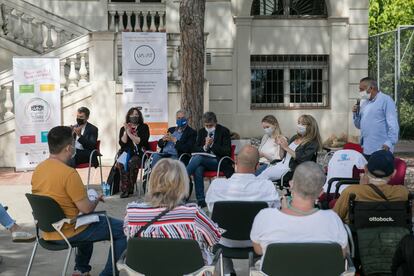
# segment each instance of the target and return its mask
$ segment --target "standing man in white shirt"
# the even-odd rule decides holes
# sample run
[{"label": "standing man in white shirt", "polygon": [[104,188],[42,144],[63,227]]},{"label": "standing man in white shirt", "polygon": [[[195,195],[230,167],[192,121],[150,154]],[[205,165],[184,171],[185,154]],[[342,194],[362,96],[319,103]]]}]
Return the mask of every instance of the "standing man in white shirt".
[{"label": "standing man in white shirt", "polygon": [[[259,164],[259,154],[258,149],[250,145],[245,145],[240,151],[236,158],[236,165],[235,172],[229,179],[219,178],[215,179],[211,184],[206,195],[206,201],[209,211],[212,212],[215,202],[224,201],[263,201],[268,203],[269,207],[280,207],[279,195],[271,181],[265,178],[255,176],[255,172]],[[249,240],[245,241],[239,241],[229,240],[222,237],[219,243],[227,247],[251,247],[253,243]],[[224,275],[235,275],[232,260],[224,257]]]}]

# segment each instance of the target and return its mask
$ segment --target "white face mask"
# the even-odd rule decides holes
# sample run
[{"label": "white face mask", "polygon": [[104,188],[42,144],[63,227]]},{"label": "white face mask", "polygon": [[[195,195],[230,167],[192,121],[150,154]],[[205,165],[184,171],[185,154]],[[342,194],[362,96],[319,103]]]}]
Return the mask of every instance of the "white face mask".
[{"label": "white face mask", "polygon": [[358,93],[360,93],[360,98],[363,100],[369,100],[371,96],[371,93],[369,93],[365,90]]},{"label": "white face mask", "polygon": [[269,135],[270,136],[271,136],[274,130],[274,128],[272,127],[267,127],[269,128],[265,128],[263,129],[265,134]]},{"label": "white face mask", "polygon": [[215,127],[209,128],[205,127],[205,130],[209,133],[211,133],[215,131]]},{"label": "white face mask", "polygon": [[301,135],[305,134],[306,132],[306,126],[304,125],[298,124],[297,127],[297,133]]}]

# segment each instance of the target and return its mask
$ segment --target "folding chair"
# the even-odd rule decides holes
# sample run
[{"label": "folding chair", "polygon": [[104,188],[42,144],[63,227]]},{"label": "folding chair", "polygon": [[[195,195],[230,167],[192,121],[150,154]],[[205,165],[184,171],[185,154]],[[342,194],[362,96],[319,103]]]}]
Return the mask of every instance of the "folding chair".
[{"label": "folding chair", "polygon": [[[151,141],[147,143],[149,144],[149,148],[148,150],[144,150],[142,160],[141,158],[141,162],[140,169],[141,169],[140,174],[140,180],[143,186],[143,190],[145,194],[146,192],[146,184],[144,188],[144,172],[149,169],[151,160],[151,156],[155,153],[157,153],[157,149],[158,141]],[[138,182],[136,182],[136,191],[138,191]]]},{"label": "folding chair", "polygon": [[[402,201],[355,201],[356,195],[351,193],[349,201],[349,226],[352,232],[354,239],[354,248],[351,252],[351,256],[355,258],[355,263],[361,263],[363,271],[367,274],[383,273],[390,274],[391,270],[392,259],[397,245],[401,238],[412,231],[412,194],[409,195],[408,200]],[[380,246],[379,250],[376,246]]]},{"label": "folding chair", "polygon": [[[27,270],[25,275],[29,276],[38,245],[40,244],[45,250],[54,251],[68,250],[65,263],[62,272],[62,276],[66,275],[67,268],[70,258],[73,249],[84,244],[90,244],[90,242],[70,242],[67,237],[65,237],[61,231],[62,226],[66,223],[75,223],[77,218],[73,219],[66,218],[63,211],[56,201],[49,197],[45,196],[37,195],[26,193],[26,196],[31,206],[33,212],[32,213],[35,221],[36,229],[36,242],[34,246]],[[39,236],[39,230],[46,232],[57,232],[67,244],[58,244],[44,239]],[[112,259],[113,275],[115,275],[115,267],[113,243],[112,230],[110,226],[110,223],[105,211],[90,213],[105,216],[107,220],[110,234],[110,239]]]},{"label": "folding chair", "polygon": [[[268,203],[257,201],[252,202],[246,201],[223,201],[219,202],[215,202],[212,213],[212,220],[218,224],[220,228],[227,230],[222,235],[224,238],[237,241],[241,241],[250,240],[250,234],[254,219],[260,210],[268,207]],[[223,257],[234,259],[248,259],[249,255],[249,252],[253,252],[253,247],[234,248],[225,246],[220,244],[215,244],[214,250],[223,249]]]},{"label": "folding chair", "polygon": [[[231,145],[231,155],[230,157],[226,156],[222,157],[219,161],[217,168],[217,171],[204,171],[203,176],[203,177],[208,179],[210,183],[212,179],[225,176],[223,171],[221,170],[221,166],[224,160],[230,160],[234,165],[235,161],[235,153],[236,145]],[[187,153],[184,153],[180,155],[179,160],[181,161],[184,156],[189,156],[191,159],[191,155]],[[190,184],[189,198],[191,196],[193,188],[192,181]]]},{"label": "folding chair", "polygon": [[101,180],[100,184],[104,183],[103,182],[102,165],[101,158],[102,154],[100,152],[100,140],[97,140],[96,147],[90,154],[88,163],[82,163],[77,165],[76,168],[79,169],[84,168],[88,168],[88,172],[87,189],[89,189],[90,179],[90,175],[92,164],[92,159],[94,154],[97,154],[98,159],[98,165],[100,169],[100,176]]},{"label": "folding chair", "polygon": [[254,267],[254,263],[253,254],[251,254],[249,259],[250,263],[250,276],[264,275],[315,276],[313,275],[323,276],[354,275],[355,269],[350,258],[344,259],[341,246],[336,243],[275,243],[267,246],[262,262],[260,271]]},{"label": "folding chair", "polygon": [[128,240],[127,249],[117,264],[118,269],[126,271],[127,275],[170,276],[195,275],[200,276],[207,272],[213,273],[217,262],[221,256],[221,252],[217,252],[211,265],[205,265],[199,245],[196,240],[177,239],[157,238],[132,238]]}]

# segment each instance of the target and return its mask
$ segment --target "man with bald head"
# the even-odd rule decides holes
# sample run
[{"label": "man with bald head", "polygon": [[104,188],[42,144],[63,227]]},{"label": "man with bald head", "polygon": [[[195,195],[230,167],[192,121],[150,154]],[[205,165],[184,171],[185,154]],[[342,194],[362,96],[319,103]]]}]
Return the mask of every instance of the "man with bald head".
[{"label": "man with bald head", "polygon": [[235,172],[229,179],[220,178],[213,180],[206,194],[206,201],[209,211],[212,212],[215,202],[220,201],[230,201],[234,200],[241,201],[267,201],[270,207],[279,207],[279,196],[272,182],[266,179],[256,177],[254,174],[259,163],[259,154],[258,149],[250,145],[245,145],[240,151],[236,158],[236,163]]},{"label": "man with bald head", "polygon": [[[268,203],[269,207],[279,207],[280,205],[279,196],[272,182],[264,178],[255,177],[255,172],[259,163],[259,154],[258,149],[250,145],[245,145],[240,151],[236,158],[236,163],[235,172],[229,179],[219,178],[213,180],[206,194],[206,201],[209,211],[212,212],[215,202],[222,201],[263,201]],[[249,240],[245,241],[239,241],[229,240],[222,237],[219,243],[227,247],[235,247],[239,248],[244,247],[251,247],[253,243]],[[224,258],[224,271],[225,275],[235,275],[234,269],[231,259]]]}]

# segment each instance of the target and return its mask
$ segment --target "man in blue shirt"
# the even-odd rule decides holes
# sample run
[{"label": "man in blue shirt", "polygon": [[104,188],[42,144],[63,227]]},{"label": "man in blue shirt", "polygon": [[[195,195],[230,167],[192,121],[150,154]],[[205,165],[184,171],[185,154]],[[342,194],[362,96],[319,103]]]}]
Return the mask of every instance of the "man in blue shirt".
[{"label": "man in blue shirt", "polygon": [[394,151],[394,147],[398,140],[399,131],[399,127],[395,103],[390,96],[383,93],[378,90],[377,82],[371,78],[367,77],[362,79],[361,80],[359,86],[361,97],[360,105],[354,105],[353,110],[353,121],[355,126],[361,130],[361,143],[364,155],[368,158],[374,152],[382,149],[385,150]]}]

